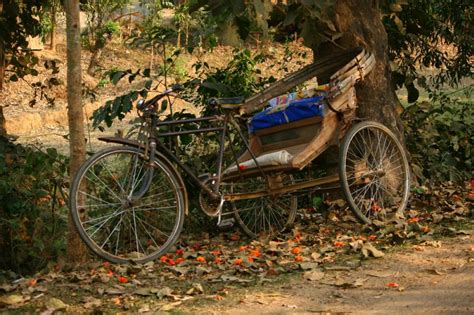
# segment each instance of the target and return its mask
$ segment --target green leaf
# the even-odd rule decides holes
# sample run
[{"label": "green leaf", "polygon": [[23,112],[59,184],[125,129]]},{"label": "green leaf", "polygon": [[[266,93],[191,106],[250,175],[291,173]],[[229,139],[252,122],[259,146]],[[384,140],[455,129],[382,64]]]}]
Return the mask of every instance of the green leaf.
[{"label": "green leaf", "polygon": [[312,203],[313,207],[318,208],[322,206],[323,204],[323,198],[319,196],[315,196],[314,198],[313,196]]},{"label": "green leaf", "polygon": [[408,101],[409,103],[413,103],[417,101],[419,97],[419,92],[418,90],[413,83],[411,83],[405,85],[408,93]]},{"label": "green leaf", "polygon": [[120,79],[124,77],[125,76],[125,72],[123,71],[117,71],[112,73],[111,72],[110,78],[111,82],[115,85],[120,81]]}]

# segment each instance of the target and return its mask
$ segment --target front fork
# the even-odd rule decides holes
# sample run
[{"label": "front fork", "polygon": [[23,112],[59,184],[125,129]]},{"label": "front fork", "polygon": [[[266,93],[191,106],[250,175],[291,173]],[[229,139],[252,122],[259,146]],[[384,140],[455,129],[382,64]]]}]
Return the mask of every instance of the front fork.
[{"label": "front fork", "polygon": [[[141,179],[141,183],[137,190],[132,192],[132,200],[137,200],[141,198],[145,195],[149,188],[153,180],[154,172],[154,158],[156,150],[157,145],[156,140],[152,135],[148,139],[148,144],[145,149],[144,160],[145,173],[143,175]],[[152,116],[152,131],[156,126],[157,122],[156,121],[157,118],[154,116]]]}]

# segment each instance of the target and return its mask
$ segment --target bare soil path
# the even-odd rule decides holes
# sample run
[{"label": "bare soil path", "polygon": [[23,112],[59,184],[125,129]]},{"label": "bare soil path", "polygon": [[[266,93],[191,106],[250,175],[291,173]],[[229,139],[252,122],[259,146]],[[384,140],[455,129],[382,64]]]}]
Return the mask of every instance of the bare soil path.
[{"label": "bare soil path", "polygon": [[181,311],[192,313],[233,314],[331,314],[339,313],[362,314],[474,314],[474,238],[470,234],[443,241],[428,242],[424,245],[417,245],[390,253],[382,258],[370,260],[351,270],[334,266],[325,271],[322,278],[316,282],[305,279],[305,274],[286,279],[281,283],[265,285],[246,290],[230,293],[228,298],[220,302],[206,303],[198,307],[187,307]]}]

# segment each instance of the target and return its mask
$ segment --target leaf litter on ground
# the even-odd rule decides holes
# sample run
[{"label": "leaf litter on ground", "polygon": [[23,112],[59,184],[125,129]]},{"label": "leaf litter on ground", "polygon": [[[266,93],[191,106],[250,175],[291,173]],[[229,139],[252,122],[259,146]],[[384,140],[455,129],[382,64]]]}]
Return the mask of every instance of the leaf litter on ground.
[{"label": "leaf litter on ground", "polygon": [[[317,281],[341,288],[357,288],[363,286],[368,278],[348,279],[331,279],[328,273],[350,271],[358,266],[363,260],[383,257],[385,252],[398,244],[413,244],[421,248],[425,246],[439,247],[443,244],[436,239],[436,235],[472,235],[469,225],[459,225],[473,218],[472,201],[466,198],[467,192],[459,189],[453,191],[437,187],[430,189],[426,187],[418,193],[413,193],[404,218],[394,217],[371,226],[354,224],[352,215],[340,201],[331,204],[330,216],[326,216],[311,209],[302,209],[294,230],[286,235],[270,240],[264,238],[252,241],[235,232],[223,233],[213,237],[207,235],[190,235],[183,237],[175,249],[157,260],[143,265],[115,265],[105,262],[95,262],[81,269],[66,271],[53,270],[36,275],[28,279],[12,276],[10,281],[3,281],[0,275],[0,308],[17,308],[29,303],[45,302],[55,298],[64,302],[67,311],[75,311],[69,306],[79,304],[91,309],[104,307],[117,310],[127,307],[140,312],[172,310],[187,300],[201,298],[219,300],[225,298],[224,292],[243,286],[249,286],[268,281],[275,281],[283,274],[300,273],[305,281]],[[394,272],[388,271],[366,273],[368,277],[389,278]],[[69,294],[71,287],[78,292],[77,298]],[[435,267],[431,272],[441,274],[445,271]],[[147,304],[134,303],[138,299],[143,299]],[[387,287],[397,287],[390,283]],[[34,293],[38,298],[31,298]]]}]

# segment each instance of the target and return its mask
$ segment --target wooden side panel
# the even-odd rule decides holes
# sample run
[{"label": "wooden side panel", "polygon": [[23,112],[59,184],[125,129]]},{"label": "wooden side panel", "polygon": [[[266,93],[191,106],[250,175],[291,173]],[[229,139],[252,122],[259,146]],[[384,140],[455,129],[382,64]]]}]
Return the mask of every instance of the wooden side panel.
[{"label": "wooden side panel", "polygon": [[333,137],[337,136],[338,128],[338,120],[336,114],[331,111],[323,118],[321,129],[318,135],[309,143],[305,149],[292,159],[291,163],[294,168],[300,169],[304,167],[315,158],[325,151],[333,141]]}]

